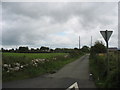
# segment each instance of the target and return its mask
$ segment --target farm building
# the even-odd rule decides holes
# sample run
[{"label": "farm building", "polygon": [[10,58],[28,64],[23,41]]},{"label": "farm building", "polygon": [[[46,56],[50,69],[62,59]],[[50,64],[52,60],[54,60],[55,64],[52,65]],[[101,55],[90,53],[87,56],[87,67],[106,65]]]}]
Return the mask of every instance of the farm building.
[{"label": "farm building", "polygon": [[117,50],[120,51],[120,49]]},{"label": "farm building", "polygon": [[114,52],[118,50],[117,47],[112,47],[108,49],[110,53],[111,52]]}]

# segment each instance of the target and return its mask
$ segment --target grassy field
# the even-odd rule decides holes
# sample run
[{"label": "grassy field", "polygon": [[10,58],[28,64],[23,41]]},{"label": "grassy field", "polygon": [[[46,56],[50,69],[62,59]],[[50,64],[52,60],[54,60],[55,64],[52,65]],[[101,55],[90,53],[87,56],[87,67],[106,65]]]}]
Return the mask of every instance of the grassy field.
[{"label": "grassy field", "polygon": [[51,59],[57,56],[57,57],[60,56],[64,56],[69,54],[65,53],[2,53],[2,58],[3,58],[2,62],[5,63],[11,64],[15,62],[23,62],[27,63],[31,62],[31,60],[39,58],[42,59]]},{"label": "grassy field", "polygon": [[2,77],[4,82],[7,81],[17,80],[29,78],[35,77],[46,73],[53,73],[61,68],[65,65],[75,60],[79,57],[83,55],[84,54],[77,54],[73,55],[72,53],[72,55],[68,53],[3,53],[2,55],[3,71],[2,69],[3,74],[2,72],[3,77]]},{"label": "grassy field", "polygon": [[10,56],[19,57],[24,56],[28,57],[32,59],[37,58],[50,58],[56,56],[62,55],[66,55],[68,53],[1,53],[6,56]]}]

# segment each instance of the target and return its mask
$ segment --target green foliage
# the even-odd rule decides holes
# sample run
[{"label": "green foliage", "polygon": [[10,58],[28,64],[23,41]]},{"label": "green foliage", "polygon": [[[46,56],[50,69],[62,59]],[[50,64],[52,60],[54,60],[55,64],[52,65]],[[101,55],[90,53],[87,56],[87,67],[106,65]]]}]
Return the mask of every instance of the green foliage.
[{"label": "green foliage", "polygon": [[[28,47],[19,47],[19,52],[21,53],[28,52],[28,50],[29,52]],[[13,49],[12,51],[14,51]]]},{"label": "green foliage", "polygon": [[69,53],[71,58],[79,56],[84,54],[85,53],[78,51],[80,50],[74,50],[74,51]]},{"label": "green foliage", "polygon": [[43,51],[48,51],[49,49],[49,47],[47,47],[41,46],[40,50]]},{"label": "green foliage", "polygon": [[111,88],[120,88],[120,77],[119,79],[120,75],[120,72],[119,72],[115,70],[111,72],[109,76],[108,75],[106,82],[105,80],[105,84],[104,87]]},{"label": "green foliage", "polygon": [[[120,66],[118,67],[117,67],[119,63],[117,61],[119,55],[118,55],[115,53],[109,53],[109,65],[110,71],[108,75],[107,72],[107,67],[108,69],[107,65],[106,56],[102,56],[96,55],[94,57],[90,58],[89,64],[90,66],[90,71],[93,73],[96,85],[98,86],[96,87],[103,88],[116,88],[120,87],[120,70],[118,69]],[[99,77],[99,81],[98,79]]]},{"label": "green foliage", "polygon": [[[78,54],[74,56],[74,55],[71,57],[72,54],[64,53],[3,53],[3,64],[6,63],[6,64],[10,64],[18,62],[21,63],[27,64],[29,65],[25,68],[19,71],[13,72],[7,72],[3,71],[3,81],[19,80],[20,79],[30,78],[33,77],[38,76],[45,73],[51,73],[55,71],[60,69],[61,68],[65,65],[75,60],[83,54]],[[34,66],[30,64],[31,60],[36,59],[36,58],[47,59],[49,59],[49,61],[47,61],[44,63],[38,63],[37,67]],[[52,59],[55,58],[55,60]]]},{"label": "green foliage", "polygon": [[81,50],[83,51],[81,52],[89,53],[90,49],[88,46],[83,46]]},{"label": "green foliage", "polygon": [[95,59],[90,59],[90,72],[94,73],[94,75],[95,77],[93,78],[98,79],[99,77],[99,79],[103,77],[105,78],[106,76],[106,70],[107,70],[104,57],[103,56],[99,56],[97,55],[93,58]]},{"label": "green foliage", "polygon": [[[120,63],[118,62],[119,58],[118,58],[120,54],[120,52],[118,56],[118,53],[119,52],[109,52],[109,74],[107,70],[108,70],[108,63],[107,58],[105,52],[106,54],[106,48],[103,44],[102,42],[97,41],[93,47],[91,47],[90,59],[89,63],[90,67],[90,72],[92,72],[94,76],[95,82],[97,86],[97,87],[104,88],[118,88],[120,85],[120,70],[118,69],[120,66],[118,64]],[[101,55],[99,54],[102,53]]]},{"label": "green foliage", "polygon": [[106,48],[102,42],[98,41],[96,42],[95,42],[94,46],[91,47],[91,51],[90,51],[92,56],[94,56],[94,54],[102,53],[106,53]]},{"label": "green foliage", "polygon": [[[63,55],[64,56],[64,55],[67,55],[68,53],[2,53],[2,57],[3,57],[3,62],[5,61],[5,62],[9,62],[9,63],[12,62],[13,60],[16,60],[17,61],[17,60],[20,61],[20,60],[24,60],[25,59],[26,60],[27,57],[29,60],[36,59],[36,58],[41,58],[41,59],[48,59],[48,58],[52,58],[52,57],[59,56]],[[11,61],[9,62],[9,61]],[[6,61],[5,60],[6,60]]]}]

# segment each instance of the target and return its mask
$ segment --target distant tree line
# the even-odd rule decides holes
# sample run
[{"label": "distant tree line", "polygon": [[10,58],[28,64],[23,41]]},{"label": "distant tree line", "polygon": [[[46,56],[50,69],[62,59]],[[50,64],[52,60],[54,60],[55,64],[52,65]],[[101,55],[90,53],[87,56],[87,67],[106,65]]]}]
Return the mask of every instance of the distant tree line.
[{"label": "distant tree line", "polygon": [[80,49],[76,48],[70,49],[72,48],[60,48],[50,49],[49,47],[41,46],[41,47],[36,49],[32,48],[29,49],[28,47],[24,47],[20,46],[19,48],[13,49],[13,48],[11,49],[7,49],[1,48],[2,53],[3,52],[7,52],[18,53],[70,53],[76,51],[80,51],[84,52],[89,53],[90,50],[88,46],[84,46]]}]

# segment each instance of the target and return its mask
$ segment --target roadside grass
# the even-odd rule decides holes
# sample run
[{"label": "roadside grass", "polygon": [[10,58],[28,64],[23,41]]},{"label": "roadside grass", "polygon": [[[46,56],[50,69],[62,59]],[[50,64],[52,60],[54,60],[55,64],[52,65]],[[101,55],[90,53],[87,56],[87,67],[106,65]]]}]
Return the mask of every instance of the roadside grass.
[{"label": "roadside grass", "polygon": [[[91,58],[89,63],[90,67],[90,72],[94,74],[93,75],[94,81],[96,85],[98,88],[103,87],[104,81],[101,74],[103,74],[101,73],[105,74],[105,71],[101,72],[101,70],[104,70],[101,68],[105,68],[103,69],[106,70],[105,67],[99,67],[96,63],[96,61],[95,61],[92,59]],[[97,60],[102,60],[103,61],[105,59],[99,59],[103,57],[97,57]],[[101,79],[102,77],[102,81]],[[97,62],[97,63],[98,63],[99,62]]]},{"label": "roadside grass", "polygon": [[[42,75],[46,73],[54,73],[65,65],[75,60],[84,54],[79,54],[77,55],[76,53],[76,56],[72,56],[71,58],[71,54],[67,53],[3,53],[2,57],[3,61],[3,65],[4,63],[11,64],[18,62],[22,64],[28,64],[28,66],[19,71],[13,71],[9,72],[3,71],[2,76],[3,82],[11,81],[15,80],[19,80],[24,79],[36,77]],[[36,59],[37,58],[43,59],[50,60],[43,63],[42,62],[37,64],[37,66],[32,66],[34,65],[30,64],[33,59]],[[68,55],[67,56],[67,57],[64,56]],[[55,57],[55,61],[54,59]]]},{"label": "roadside grass", "polygon": [[65,53],[2,53],[2,58],[3,58],[2,62],[5,63],[9,63],[9,64],[19,61],[17,62],[22,62],[27,63],[28,61],[28,63],[33,59],[39,58],[44,59],[49,59],[54,57],[57,56],[68,55]]},{"label": "roadside grass", "polygon": [[117,68],[119,67],[117,67],[118,63],[118,60],[117,62],[118,57],[117,53],[109,53],[109,67],[110,71],[108,75],[107,72],[107,67],[108,69],[107,64],[106,55],[102,56],[96,55],[94,57],[90,57],[89,62],[90,72],[94,73],[93,74],[94,79],[95,83],[98,88],[114,88],[119,87],[120,84],[117,83],[120,83],[120,79],[119,81],[117,77],[120,77],[120,75],[117,74],[120,74]]}]

